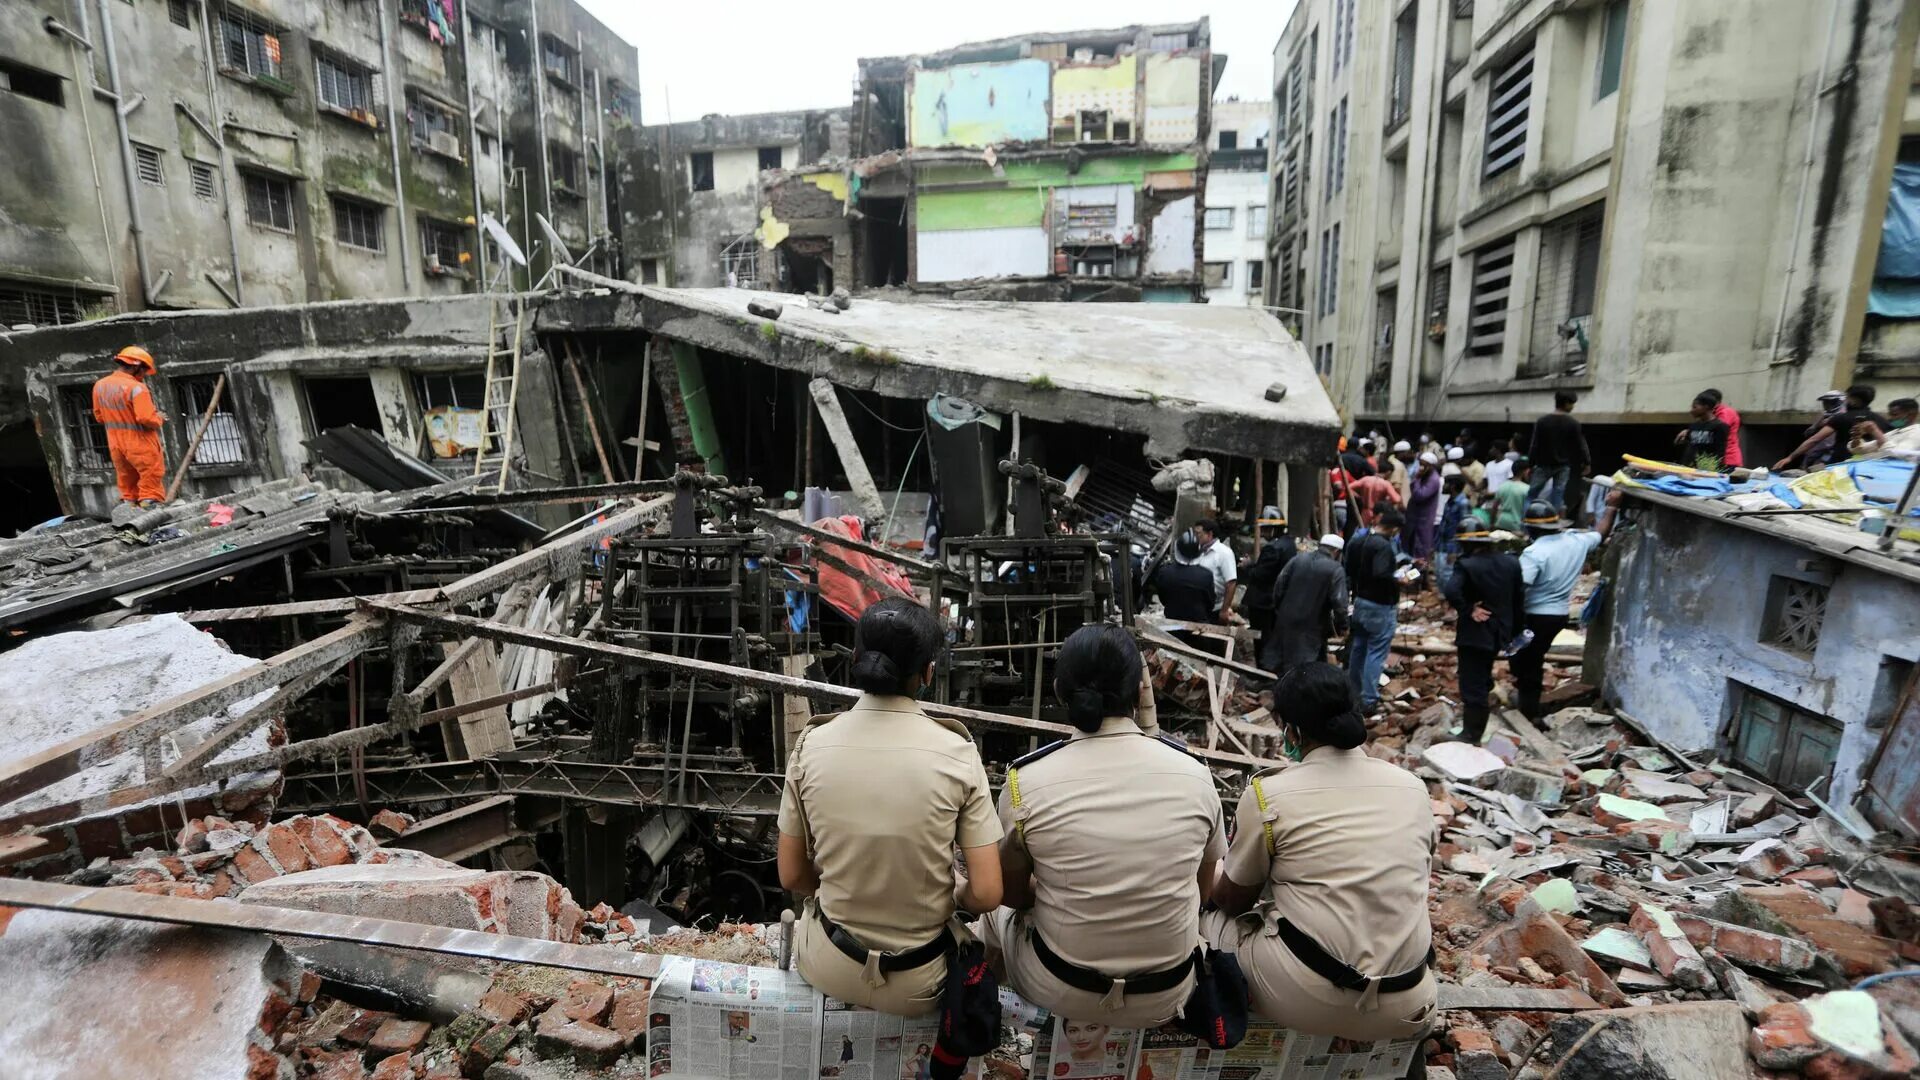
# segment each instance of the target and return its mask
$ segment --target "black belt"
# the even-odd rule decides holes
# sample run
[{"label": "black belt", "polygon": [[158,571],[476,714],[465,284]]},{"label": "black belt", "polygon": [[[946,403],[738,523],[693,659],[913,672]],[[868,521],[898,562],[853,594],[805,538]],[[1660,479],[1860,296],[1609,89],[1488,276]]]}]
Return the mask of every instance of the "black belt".
[{"label": "black belt", "polygon": [[[903,952],[881,952],[878,957],[878,967],[883,974],[919,968],[944,955],[951,950],[953,942],[950,934],[944,929],[940,935],[928,943]],[[832,921],[816,903],[815,913],[830,942],[851,960],[863,965],[868,961],[869,950],[850,933]]]},{"label": "black belt", "polygon": [[1047,970],[1068,986],[1097,995],[1106,995],[1117,981],[1124,982],[1124,990],[1129,993],[1150,994],[1174,988],[1183,983],[1192,968],[1191,955],[1172,968],[1117,980],[1094,970],[1077,965],[1054,953],[1035,928],[1029,935],[1035,954]]},{"label": "black belt", "polygon": [[1428,968],[1436,958],[1431,944],[1425,960],[1414,969],[1395,975],[1378,978],[1368,977],[1325,951],[1315,940],[1282,916],[1275,921],[1278,935],[1296,957],[1308,968],[1338,988],[1362,993],[1374,984],[1382,994],[1401,992],[1418,986],[1426,976]]}]

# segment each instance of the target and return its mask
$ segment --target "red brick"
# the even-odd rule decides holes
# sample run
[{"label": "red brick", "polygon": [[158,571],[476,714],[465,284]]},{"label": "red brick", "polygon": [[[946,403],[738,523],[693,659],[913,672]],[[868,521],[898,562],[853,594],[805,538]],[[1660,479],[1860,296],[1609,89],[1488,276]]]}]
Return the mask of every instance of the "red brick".
[{"label": "red brick", "polygon": [[644,1036],[647,1029],[650,989],[645,983],[639,985],[624,987],[616,991],[612,1010],[608,1025],[625,1039],[630,1047],[637,1045]]},{"label": "red brick", "polygon": [[268,880],[279,875],[267,859],[251,846],[245,846],[236,851],[233,864],[234,871],[246,882],[250,884]]},{"label": "red brick", "polygon": [[390,809],[383,809],[372,817],[368,823],[369,830],[377,836],[389,839],[402,835],[413,823],[413,818]]},{"label": "red brick", "polygon": [[248,1067],[245,1080],[278,1080],[283,1059],[271,1051],[255,1045],[247,1045],[246,1052]]},{"label": "red brick", "polygon": [[77,822],[72,828],[77,843],[84,857],[89,859],[103,856],[119,857],[127,853],[117,818],[110,817]]},{"label": "red brick", "polygon": [[231,875],[225,869],[214,873],[209,882],[209,892],[216,897],[227,897],[232,895],[235,890],[235,883]]},{"label": "red brick", "polygon": [[207,837],[209,830],[201,820],[192,820],[176,834],[174,841],[175,850],[183,854],[201,853],[207,851]]},{"label": "red brick", "polygon": [[593,981],[581,980],[570,984],[560,1004],[563,1014],[570,1020],[597,1024],[605,1020],[612,1005],[613,993],[611,987]]},{"label": "red brick", "polygon": [[1759,1017],[1759,1021],[1750,1033],[1749,1054],[1757,1064],[1767,1069],[1795,1070],[1823,1052],[1825,1048],[1810,1032],[1811,1017],[1799,1003],[1782,1003],[1764,1008]]},{"label": "red brick", "polygon": [[1447,1042],[1458,1052],[1482,1051],[1487,1052],[1498,1052],[1498,1046],[1490,1033],[1480,1028],[1457,1027],[1447,1033]]},{"label": "red brick", "polygon": [[500,990],[489,990],[479,1001],[477,1011],[490,1020],[502,1024],[519,1024],[531,1011],[531,1004],[522,997]]},{"label": "red brick", "polygon": [[366,1080],[366,1072],[360,1054],[354,1051],[344,1051],[336,1053],[318,1051],[312,1053],[309,1060],[313,1080]]},{"label": "red brick", "polygon": [[304,846],[312,866],[323,867],[347,864],[354,861],[352,851],[326,817],[300,817],[285,823],[292,828]]},{"label": "red brick", "polygon": [[575,1022],[539,1034],[536,1041],[544,1056],[553,1057],[565,1056],[571,1058],[575,1065],[587,1069],[603,1068],[610,1065],[624,1053],[626,1046],[620,1035],[596,1024]]},{"label": "red brick", "polygon": [[1672,915],[1692,944],[1699,948],[1712,948],[1736,963],[1782,974],[1798,974],[1809,970],[1817,959],[1814,949],[1805,941],[1675,911]]},{"label": "red brick", "polygon": [[256,1026],[270,1037],[278,1033],[289,1014],[295,1009],[295,1002],[287,996],[272,990],[268,990]]},{"label": "red brick", "polygon": [[309,1004],[314,1001],[323,983],[321,977],[311,971],[303,971],[296,992],[296,1000],[302,1004]]},{"label": "red brick", "polygon": [[1837,871],[1830,867],[1822,866],[1810,866],[1803,869],[1793,871],[1783,875],[1783,880],[1802,884],[1815,889],[1834,888],[1840,884]]},{"label": "red brick", "polygon": [[371,1080],[410,1080],[415,1074],[409,1053],[394,1054],[379,1061],[372,1073]]},{"label": "red brick", "polygon": [[428,1022],[391,1018],[382,1022],[366,1045],[367,1050],[384,1056],[399,1053],[412,1053],[426,1042],[432,1027]]},{"label": "red brick", "polygon": [[460,1064],[462,1072],[468,1077],[481,1077],[495,1061],[501,1057],[519,1036],[520,1032],[516,1027],[506,1024],[495,1024],[486,1032],[472,1040],[462,1053]]},{"label": "red brick", "polygon": [[361,1011],[341,1029],[338,1035],[339,1041],[347,1045],[358,1047],[367,1045],[386,1022],[392,1018],[388,1014],[372,1011]]},{"label": "red brick", "polygon": [[254,843],[256,847],[263,845],[284,874],[298,873],[309,868],[309,859],[295,831],[285,825],[274,825],[268,827]]}]

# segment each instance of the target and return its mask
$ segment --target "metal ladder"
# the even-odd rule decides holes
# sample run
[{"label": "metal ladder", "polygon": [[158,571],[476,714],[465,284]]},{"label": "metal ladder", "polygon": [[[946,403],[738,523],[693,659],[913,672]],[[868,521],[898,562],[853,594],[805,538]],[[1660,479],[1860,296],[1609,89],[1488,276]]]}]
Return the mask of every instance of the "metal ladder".
[{"label": "metal ladder", "polygon": [[[524,336],[524,300],[519,294],[492,294],[489,312],[488,360],[485,374],[481,447],[476,455],[474,476],[486,473],[487,450],[497,438],[499,442],[498,478],[494,485],[495,492],[503,492],[506,488],[513,448],[518,383]],[[511,344],[502,344],[505,316],[511,316]],[[501,366],[503,360],[506,366],[504,375]]]}]

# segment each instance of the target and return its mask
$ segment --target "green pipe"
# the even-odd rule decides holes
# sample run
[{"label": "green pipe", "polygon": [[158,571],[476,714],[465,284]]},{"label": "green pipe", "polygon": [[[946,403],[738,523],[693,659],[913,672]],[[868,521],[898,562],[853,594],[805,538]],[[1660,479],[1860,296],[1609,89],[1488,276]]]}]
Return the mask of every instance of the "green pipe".
[{"label": "green pipe", "polygon": [[704,461],[710,474],[729,475],[720,438],[715,425],[703,371],[696,346],[676,339],[671,345],[682,402],[694,448]]}]

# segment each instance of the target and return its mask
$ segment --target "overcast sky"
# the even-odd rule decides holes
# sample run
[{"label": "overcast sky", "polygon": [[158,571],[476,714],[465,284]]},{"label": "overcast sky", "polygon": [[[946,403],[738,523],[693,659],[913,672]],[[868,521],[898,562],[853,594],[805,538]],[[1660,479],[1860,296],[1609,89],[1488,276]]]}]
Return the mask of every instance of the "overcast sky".
[{"label": "overcast sky", "polygon": [[1264,98],[1269,94],[1271,54],[1295,0],[1216,0],[1212,3],[1116,0],[1094,5],[1063,5],[1023,0],[964,0],[934,3],[912,0],[848,7],[767,0],[579,0],[589,10],[638,49],[644,123],[693,120],[708,113],[747,113],[850,105],[858,58],[938,51],[968,42],[1025,34],[1106,28],[1141,23],[1169,23],[1211,16],[1213,49],[1229,57],[1218,97]]}]

